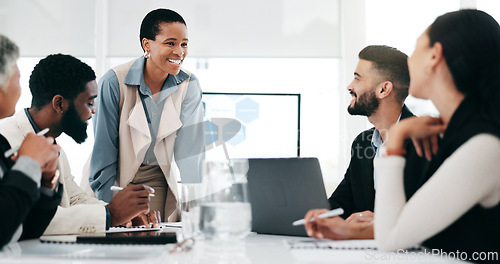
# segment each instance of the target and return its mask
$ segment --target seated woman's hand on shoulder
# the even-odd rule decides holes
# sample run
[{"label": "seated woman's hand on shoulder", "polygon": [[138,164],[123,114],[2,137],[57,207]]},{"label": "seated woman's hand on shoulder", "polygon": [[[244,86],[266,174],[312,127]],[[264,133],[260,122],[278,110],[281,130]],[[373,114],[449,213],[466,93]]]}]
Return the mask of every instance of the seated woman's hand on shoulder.
[{"label": "seated woman's hand on shoulder", "polygon": [[432,159],[432,154],[436,154],[438,149],[438,136],[446,130],[446,126],[440,118],[436,118],[429,116],[424,116],[422,117],[413,117],[402,120],[391,128],[389,131],[386,148],[391,149],[402,149],[404,140],[408,138],[412,138],[412,141],[419,156],[425,155],[428,160]]}]

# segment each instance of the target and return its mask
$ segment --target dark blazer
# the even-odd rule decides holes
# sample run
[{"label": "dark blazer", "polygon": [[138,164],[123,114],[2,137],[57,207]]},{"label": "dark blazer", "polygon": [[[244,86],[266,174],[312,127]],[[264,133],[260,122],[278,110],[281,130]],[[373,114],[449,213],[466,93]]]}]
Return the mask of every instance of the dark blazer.
[{"label": "dark blazer", "polygon": [[[340,207],[344,209],[344,214],[341,216],[345,219],[353,213],[368,210],[373,212],[374,208],[375,192],[373,174],[374,170],[373,163],[375,152],[371,144],[371,141],[375,127],[361,132],[355,139],[351,148],[351,158],[349,166],[342,181],[328,200],[332,209]],[[407,153],[406,157],[408,162],[405,168],[405,181],[414,182],[420,181],[421,175],[423,170],[427,165],[426,159],[417,155],[411,140],[407,140],[404,144]],[[406,106],[403,106],[401,117],[402,119],[414,116]],[[414,193],[414,189],[418,188],[418,184],[407,184],[408,192]]]},{"label": "dark blazer", "polygon": [[10,145],[4,137],[0,134],[0,164],[5,172],[0,182],[0,212],[2,212],[2,217],[0,217],[0,249],[9,242],[20,225],[23,224],[23,231],[21,239],[37,238],[42,235],[55,213],[61,199],[63,187],[59,185],[59,192],[51,197],[41,194],[39,189],[34,181],[26,175],[18,171],[9,169],[15,164],[9,159],[5,158],[3,154],[6,150],[10,149]]}]

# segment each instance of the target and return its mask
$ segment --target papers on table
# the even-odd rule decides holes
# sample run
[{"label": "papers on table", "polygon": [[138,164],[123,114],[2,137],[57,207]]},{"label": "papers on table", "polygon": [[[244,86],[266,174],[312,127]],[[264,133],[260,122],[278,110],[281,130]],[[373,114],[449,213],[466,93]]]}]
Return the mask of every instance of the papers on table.
[{"label": "papers on table", "polygon": [[135,226],[130,228],[122,227],[109,227],[111,228],[105,232],[107,233],[128,232],[135,232],[156,231],[160,231],[164,229],[165,228],[174,228],[178,229],[183,227],[181,222],[162,222],[158,228],[147,228],[144,226]]},{"label": "papers on table", "polygon": [[47,236],[42,236],[40,237],[40,241],[44,242],[55,243],[76,243],[76,241],[77,235],[49,235]]},{"label": "papers on table", "polygon": [[141,232],[150,231],[161,231],[161,227],[155,228],[147,228],[144,226],[138,226],[129,228],[123,227],[110,227],[109,230],[106,231],[106,233],[110,233],[127,232],[138,232],[143,231]]},{"label": "papers on table", "polygon": [[348,240],[338,241],[325,239],[325,240],[308,239],[304,239],[294,240],[290,239],[284,241],[288,248],[292,250],[299,249],[324,249],[347,250],[360,250],[371,249],[376,250],[377,248],[375,240]]},{"label": "papers on table", "polygon": [[161,225],[163,227],[181,228],[182,228],[182,222],[162,222]]},{"label": "papers on table", "polygon": [[[18,263],[20,257],[22,263],[62,263],[61,259],[95,260],[101,263],[110,263],[105,260],[113,260],[117,263],[134,260],[138,263],[158,263],[162,261],[161,257],[161,253],[165,251],[165,245],[124,245],[96,244],[87,244],[52,242],[40,243],[36,240],[23,241],[22,246],[17,243],[6,245],[0,253],[0,263]],[[60,239],[66,236],[52,236]]]}]

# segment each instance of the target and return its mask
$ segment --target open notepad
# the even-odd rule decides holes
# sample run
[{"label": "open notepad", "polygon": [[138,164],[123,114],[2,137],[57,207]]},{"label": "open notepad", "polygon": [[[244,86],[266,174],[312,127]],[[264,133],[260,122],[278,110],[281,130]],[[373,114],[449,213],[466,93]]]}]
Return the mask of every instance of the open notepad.
[{"label": "open notepad", "polygon": [[285,243],[290,250],[313,249],[326,250],[330,249],[343,250],[365,250],[367,249],[376,250],[377,248],[375,240],[348,240],[338,241],[330,240],[302,239],[298,239],[294,240],[290,239],[291,240],[285,240]]},{"label": "open notepad", "polygon": [[144,226],[134,226],[129,228],[123,227],[111,227],[105,232],[107,233],[128,232],[132,232],[153,231],[160,231],[165,228],[182,228],[182,223],[180,222],[162,222],[158,228],[147,228]]},{"label": "open notepad", "polygon": [[[5,246],[0,256],[0,263],[23,263],[27,262],[32,263],[77,263],[65,261],[62,259],[74,259],[85,260],[85,263],[90,260],[95,260],[100,263],[106,263],[106,259],[112,260],[112,263],[122,263],[128,261],[138,261],[135,263],[158,263],[162,261],[161,254],[165,249],[165,245],[125,245],[127,244],[116,245],[65,243],[27,243],[21,248],[18,243]],[[18,259],[16,258],[27,258],[33,260]],[[61,260],[57,261],[52,258]]]},{"label": "open notepad", "polygon": [[[175,237],[174,235],[182,226],[180,222],[164,222],[157,228],[147,228],[144,226],[135,226],[130,228],[120,227],[112,227],[104,233],[100,233],[73,235],[58,235],[44,236],[40,237],[40,241],[47,243],[76,243],[91,240],[88,238],[96,237],[96,240],[104,237],[108,237],[109,242],[116,241],[115,237],[121,236],[120,233],[127,234],[122,236],[136,237],[140,237],[135,239],[139,243],[151,242],[168,243],[172,243]],[[151,241],[146,241],[145,237],[152,237]],[[167,233],[170,234],[167,239]]]},{"label": "open notepad", "polygon": [[[288,239],[284,241],[294,259],[301,263],[303,262],[310,263],[368,263],[374,260],[382,260],[381,263],[398,263],[402,260],[417,260],[411,263],[440,263],[443,259],[435,259],[428,255],[423,255],[422,259],[413,257],[417,256],[407,252],[387,252],[378,250],[375,240],[345,240],[341,241],[324,239],[324,240],[311,239]],[[408,251],[422,251],[421,247],[414,247]]]},{"label": "open notepad", "polygon": [[[319,240],[311,238],[306,238],[304,239],[295,239],[284,240],[285,243],[290,250],[327,250],[331,249],[336,250],[378,250],[375,240],[371,239],[359,240],[328,240],[330,239]],[[410,250],[418,251],[423,249],[420,245],[416,245],[412,247],[408,249]]]}]

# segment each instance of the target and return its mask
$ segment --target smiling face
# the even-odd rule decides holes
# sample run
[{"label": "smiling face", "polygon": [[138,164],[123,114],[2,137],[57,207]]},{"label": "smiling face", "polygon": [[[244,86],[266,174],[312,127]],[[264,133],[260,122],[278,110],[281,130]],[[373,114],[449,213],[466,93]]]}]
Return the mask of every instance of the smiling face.
[{"label": "smiling face", "polygon": [[379,77],[374,69],[372,69],[373,65],[373,62],[361,59],[358,63],[354,75],[354,79],[351,83],[347,88],[352,97],[352,100],[348,108],[348,112],[352,115],[358,115],[369,116],[373,114],[378,108],[379,104],[379,100],[375,95],[376,87],[380,82]]},{"label": "smiling face", "polygon": [[97,96],[97,84],[95,80],[94,81],[88,82],[85,87],[85,90],[79,94],[72,102],[70,102],[68,107],[61,119],[61,131],[65,133],[69,136],[73,138],[77,143],[81,143],[85,141],[87,137],[87,132],[88,120],[90,120],[92,114],[96,114],[96,110],[94,100]]},{"label": "smiling face", "polygon": [[162,23],[159,25],[160,31],[156,36],[155,40],[143,39],[143,47],[146,52],[149,52],[150,56],[147,60],[147,63],[165,73],[176,75],[179,73],[181,64],[188,53],[188,47],[187,28],[183,23],[177,22],[173,22],[169,23]]},{"label": "smiling face", "polygon": [[428,94],[430,89],[429,85],[426,85],[430,76],[427,74],[429,71],[429,66],[430,60],[428,60],[432,55],[432,47],[430,47],[429,42],[430,42],[427,30],[417,39],[416,47],[412,55],[408,59],[408,63],[410,78],[409,93],[413,96],[419,98],[425,99],[429,99]]}]

